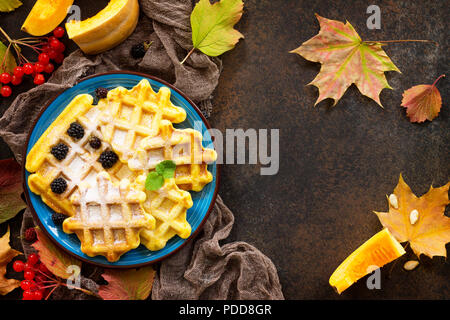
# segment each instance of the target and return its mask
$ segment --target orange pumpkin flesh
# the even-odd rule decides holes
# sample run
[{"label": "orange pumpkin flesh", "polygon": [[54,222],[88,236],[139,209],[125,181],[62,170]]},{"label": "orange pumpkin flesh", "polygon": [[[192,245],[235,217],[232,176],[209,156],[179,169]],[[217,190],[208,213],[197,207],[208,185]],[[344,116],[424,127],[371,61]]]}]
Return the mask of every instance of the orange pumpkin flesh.
[{"label": "orange pumpkin flesh", "polygon": [[340,294],[358,280],[366,275],[405,254],[405,250],[400,244],[390,233],[388,229],[384,229],[376,234],[357,249],[341,263],[331,276],[328,283]]},{"label": "orange pumpkin flesh", "polygon": [[72,6],[74,0],[38,0],[35,4],[30,12],[21,28],[21,30],[30,34],[34,36],[41,36],[49,33],[52,31],[63,21],[67,14],[68,9]]}]

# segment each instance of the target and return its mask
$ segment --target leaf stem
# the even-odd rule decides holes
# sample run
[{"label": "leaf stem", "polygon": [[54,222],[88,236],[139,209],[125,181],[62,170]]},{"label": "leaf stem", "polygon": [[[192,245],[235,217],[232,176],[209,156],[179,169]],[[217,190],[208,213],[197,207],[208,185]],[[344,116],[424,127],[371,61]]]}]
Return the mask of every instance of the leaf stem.
[{"label": "leaf stem", "polygon": [[60,282],[59,284],[67,287],[70,288],[78,290],[86,294],[94,296],[99,296],[93,292],[86,289],[85,289],[71,285],[69,287],[67,284]]},{"label": "leaf stem", "polygon": [[46,297],[45,300],[49,300],[48,299],[55,290],[59,287],[59,282],[49,293]]},{"label": "leaf stem", "polygon": [[188,53],[184,59],[179,63],[182,64],[190,57],[190,55],[194,52],[195,48],[194,46]]},{"label": "leaf stem", "polygon": [[15,44],[16,42],[16,44],[25,46],[29,47],[35,51],[36,53],[40,53],[40,51],[39,51],[40,49],[38,49],[34,46],[27,43],[26,43],[19,41],[14,41]]},{"label": "leaf stem", "polygon": [[13,41],[3,29],[3,28],[0,27],[0,31],[6,38],[10,43],[13,42]]},{"label": "leaf stem", "polygon": [[45,287],[38,287],[41,289],[45,289],[54,287],[60,285],[58,283],[54,283],[54,284],[43,286]]},{"label": "leaf stem", "polygon": [[407,39],[403,40],[387,40],[373,41],[369,40],[367,41],[363,41],[363,43],[395,43],[412,42],[420,42],[429,43],[433,43],[437,46],[439,46],[438,42],[431,40],[424,40],[410,39]]},{"label": "leaf stem", "polygon": [[35,271],[37,271],[41,274],[55,282],[58,282],[58,280],[54,278],[53,278],[47,274],[38,269],[35,269]]},{"label": "leaf stem", "polygon": [[443,74],[441,75],[436,79],[432,85],[432,87],[435,87],[438,81],[442,78],[446,76],[447,75]]}]

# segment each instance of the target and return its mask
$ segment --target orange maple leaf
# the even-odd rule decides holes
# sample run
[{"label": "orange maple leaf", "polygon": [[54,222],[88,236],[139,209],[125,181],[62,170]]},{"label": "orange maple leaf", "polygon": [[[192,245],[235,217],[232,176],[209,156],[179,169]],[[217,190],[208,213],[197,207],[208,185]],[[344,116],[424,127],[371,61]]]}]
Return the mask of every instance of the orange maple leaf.
[{"label": "orange maple leaf", "polygon": [[10,238],[10,230],[8,225],[8,230],[4,236],[0,238],[0,294],[5,295],[16,288],[20,286],[20,281],[15,279],[8,279],[5,277],[7,264],[17,255],[22,253],[11,248],[9,244]]},{"label": "orange maple leaf", "polygon": [[430,187],[429,191],[424,195],[420,197],[415,196],[413,192],[400,175],[398,184],[394,190],[394,201],[389,201],[389,212],[375,212],[383,226],[388,229],[399,242],[404,242],[408,241],[412,249],[416,255],[425,254],[431,258],[434,256],[442,256],[446,257],[446,250],[445,246],[450,240],[450,219],[444,215],[445,208],[449,203],[448,191],[450,186],[450,182],[443,186],[438,188]]},{"label": "orange maple leaf", "polygon": [[402,106],[406,108],[407,115],[411,122],[423,122],[426,120],[432,120],[438,116],[442,105],[442,101],[440,93],[436,86],[436,84],[444,75],[439,76],[432,85],[417,85],[403,92]]},{"label": "orange maple leaf", "polygon": [[107,270],[101,276],[109,283],[106,285],[100,285],[98,293],[100,297],[105,300],[143,300],[147,299],[151,292],[154,279],[155,271],[152,266],[147,266],[139,269],[121,270]]},{"label": "orange maple leaf", "polygon": [[383,88],[392,89],[385,78],[384,71],[400,71],[389,58],[382,48],[382,44],[378,42],[364,42],[349,22],[343,23],[339,21],[324,18],[315,14],[320,24],[320,31],[316,36],[305,42],[298,48],[290,52],[296,53],[311,61],[322,63],[320,72],[309,85],[315,85],[319,90],[319,96],[315,105],[327,98],[333,98],[335,106],[350,85],[355,84],[362,94],[372,99],[382,106],[379,95]]},{"label": "orange maple leaf", "polygon": [[72,265],[76,266],[81,267],[81,261],[78,260],[64,252],[49,239],[45,235],[39,228],[35,228],[38,240],[31,245],[38,251],[41,262],[48,268],[51,273],[59,277],[64,279],[68,279],[72,275],[67,268]]}]

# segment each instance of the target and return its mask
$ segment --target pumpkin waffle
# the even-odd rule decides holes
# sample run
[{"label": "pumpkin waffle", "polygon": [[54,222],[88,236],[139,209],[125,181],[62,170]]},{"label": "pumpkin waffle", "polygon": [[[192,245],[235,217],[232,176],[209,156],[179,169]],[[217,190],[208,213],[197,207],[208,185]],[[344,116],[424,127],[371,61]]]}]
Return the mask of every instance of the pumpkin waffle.
[{"label": "pumpkin waffle", "polygon": [[164,185],[159,189],[155,191],[150,191],[145,189],[145,175],[141,175],[136,180],[136,186],[146,193],[146,199],[143,204],[145,211],[150,212],[156,221],[154,230],[144,229],[141,233],[141,243],[150,250],[155,251],[164,248],[168,240],[177,235],[184,239],[190,236],[191,232],[191,225],[186,221],[187,211],[193,204],[192,198],[189,192],[179,189],[176,184],[174,179],[166,179]]},{"label": "pumpkin waffle", "polygon": [[111,262],[117,261],[121,255],[139,246],[140,242],[140,233],[145,229],[153,229],[155,225],[155,219],[144,211],[142,204],[146,198],[146,193],[132,188],[128,179],[123,179],[119,183],[113,184],[108,172],[102,171],[96,177],[97,182],[93,185],[83,182],[80,186],[80,192],[72,195],[70,200],[74,206],[75,210],[74,216],[67,218],[63,223],[63,230],[67,233],[75,233],[81,241],[81,251],[90,256],[103,255]]},{"label": "pumpkin waffle", "polygon": [[215,161],[217,157],[217,153],[213,149],[203,148],[202,143],[203,137],[199,131],[192,129],[175,129],[171,122],[162,120],[161,123],[159,133],[154,136],[148,137],[142,140],[132,159],[128,160],[128,165],[131,170],[151,170],[155,168],[157,164],[164,160],[172,160],[176,163],[175,180],[176,184],[183,190],[201,191],[203,187],[213,180],[212,174],[207,170],[207,164]]},{"label": "pumpkin waffle", "polygon": [[[28,179],[28,184],[32,192],[38,194],[47,205],[55,211],[68,215],[73,215],[74,209],[68,198],[78,189],[78,185],[83,181],[94,182],[97,173],[104,170],[101,164],[97,161],[101,153],[110,147],[102,138],[98,123],[100,112],[93,104],[93,97],[87,94],[82,94],[75,97],[42,135],[27,155],[26,164],[26,170],[32,173]],[[124,178],[132,178],[136,176],[126,165],[118,161],[113,167],[107,170],[111,176],[113,181],[119,181]],[[66,133],[72,122],[78,123],[84,129],[84,135],[79,139],[74,139]],[[60,177],[66,181],[67,186],[64,192],[60,194],[54,193],[51,189],[51,182]],[[67,153],[64,159],[58,160],[51,152],[52,148],[61,143],[68,147]],[[102,145],[97,149],[92,148],[89,143],[90,137],[98,137]]]},{"label": "pumpkin waffle", "polygon": [[166,120],[176,123],[184,121],[186,117],[186,113],[184,109],[173,105],[170,100],[171,92],[169,88],[165,87],[161,87],[157,94],[154,92],[148,80],[144,79],[139,82],[136,86],[129,90],[123,87],[118,87],[108,92],[107,98],[99,100],[98,106],[103,113],[100,119],[102,123],[101,128],[105,141],[111,144],[113,148],[123,162],[125,162],[133,155],[134,151],[139,145],[140,141],[146,137],[158,134],[161,121]]}]

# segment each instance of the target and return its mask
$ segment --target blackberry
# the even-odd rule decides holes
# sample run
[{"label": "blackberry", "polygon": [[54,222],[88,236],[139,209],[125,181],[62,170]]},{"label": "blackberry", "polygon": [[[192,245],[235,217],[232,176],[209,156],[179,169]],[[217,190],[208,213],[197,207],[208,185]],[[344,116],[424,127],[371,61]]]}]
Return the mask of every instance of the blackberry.
[{"label": "blackberry", "polygon": [[147,50],[147,49],[143,43],[140,43],[133,45],[130,52],[131,56],[135,59],[138,59],[143,58]]},{"label": "blackberry", "polygon": [[65,192],[67,188],[67,182],[62,178],[60,177],[55,179],[51,182],[50,187],[52,191],[53,192],[57,194],[61,194]]},{"label": "blackberry", "polygon": [[24,237],[27,242],[32,242],[36,241],[37,237],[36,231],[34,227],[33,227],[26,229],[24,236]]},{"label": "blackberry", "polygon": [[52,220],[55,225],[61,225],[66,218],[66,216],[60,213],[58,213],[54,212],[51,217]]},{"label": "blackberry", "polygon": [[84,135],[84,128],[77,122],[73,122],[72,124],[71,122],[69,129],[67,130],[67,134],[71,137],[78,140],[82,138]]},{"label": "blackberry", "polygon": [[100,87],[95,90],[95,92],[96,96],[100,99],[106,98],[108,93],[108,89],[107,89],[103,87]]},{"label": "blackberry", "polygon": [[110,150],[107,150],[102,152],[98,160],[102,165],[102,166],[104,169],[108,169],[112,167],[118,161],[118,157],[116,153]]},{"label": "blackberry", "polygon": [[51,153],[56,159],[61,161],[61,160],[65,159],[69,150],[69,147],[63,143],[59,143],[51,148]]},{"label": "blackberry", "polygon": [[94,136],[90,137],[89,141],[89,145],[94,149],[99,149],[101,146],[101,141],[98,137]]}]

